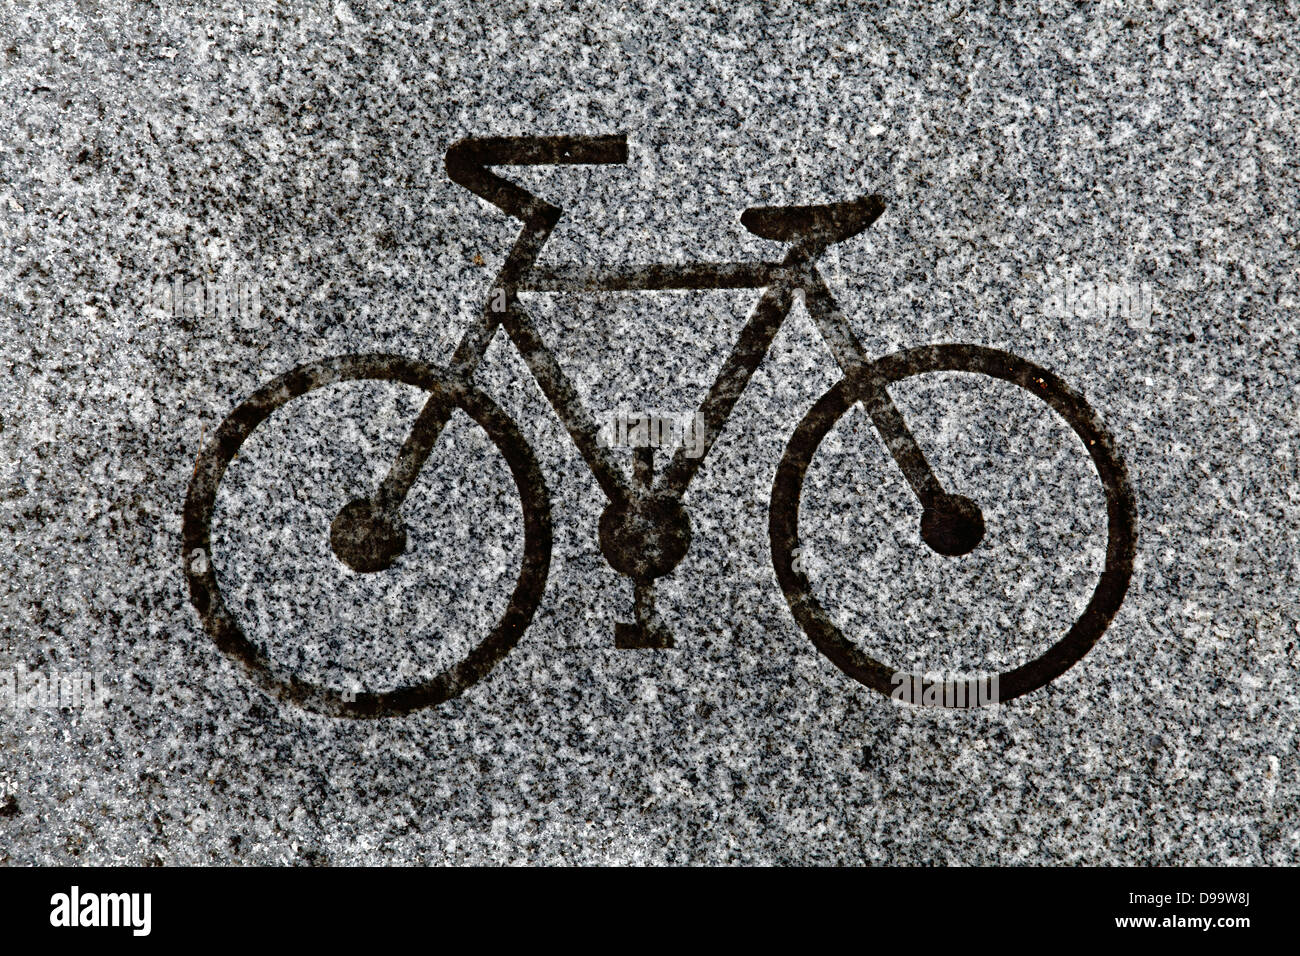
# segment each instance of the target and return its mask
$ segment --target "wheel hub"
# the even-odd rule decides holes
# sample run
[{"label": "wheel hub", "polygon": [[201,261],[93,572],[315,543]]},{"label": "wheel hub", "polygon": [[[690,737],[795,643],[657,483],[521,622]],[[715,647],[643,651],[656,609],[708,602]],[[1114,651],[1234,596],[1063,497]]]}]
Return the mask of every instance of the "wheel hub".
[{"label": "wheel hub", "polygon": [[372,573],[388,569],[406,549],[407,539],[404,523],[396,510],[386,510],[370,499],[356,499],[345,505],[332,522],[330,534],[332,548],[338,559],[355,571],[362,573]]},{"label": "wheel hub", "polygon": [[969,553],[979,544],[985,533],[985,525],[981,510],[972,499],[958,495],[943,495],[935,500],[930,507],[924,510],[921,520],[921,537],[935,552],[948,556],[959,556]]}]

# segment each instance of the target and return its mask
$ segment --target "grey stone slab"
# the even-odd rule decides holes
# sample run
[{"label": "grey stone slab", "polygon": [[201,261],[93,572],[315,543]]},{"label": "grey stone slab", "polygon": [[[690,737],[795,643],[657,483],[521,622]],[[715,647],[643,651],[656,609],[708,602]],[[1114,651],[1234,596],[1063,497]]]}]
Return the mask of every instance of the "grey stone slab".
[{"label": "grey stone slab", "polygon": [[[0,717],[0,863],[732,862],[1286,864],[1298,863],[1297,696],[1298,353],[1297,10],[1295,3],[481,4],[7,2],[0,15],[0,669],[16,682],[89,674],[107,694],[100,707],[6,706]],[[519,645],[460,697],[404,716],[362,721],[321,715],[267,695],[211,640],[189,598],[181,550],[182,510],[200,451],[239,402],[291,367],[333,355],[388,351],[439,365],[477,314],[520,227],[446,176],[442,155],[461,137],[627,133],[627,165],[517,169],[509,176],[566,211],[543,253],[542,265],[771,260],[784,249],[741,228],[742,209],[882,195],[887,210],[865,233],[825,251],[820,269],[871,357],[938,341],[1006,349],[1054,372],[1085,397],[1113,435],[1132,478],[1139,535],[1130,589],[1112,624],[1083,660],[1040,690],[988,709],[955,711],[895,703],[839,671],[797,626],[771,564],[768,505],[785,442],[839,373],[804,304],[796,304],[686,496],[693,547],[657,592],[674,650],[616,650],[614,624],[631,619],[631,586],[607,566],[596,537],[605,497],[513,345],[499,336],[473,381],[518,423],[549,487],[554,537],[546,592]],[[407,500],[408,550],[388,572],[355,574],[331,553],[328,526],[342,504],[382,480],[423,401],[409,385],[341,383],[292,402],[255,431],[220,483],[210,558],[242,629],[277,668],[300,679],[380,691],[439,672],[482,640],[507,604],[524,552],[520,505],[503,458],[479,428],[458,412]],[[1083,610],[1106,557],[1105,498],[1081,441],[1024,390],[980,376],[943,372],[897,384],[892,395],[944,483],[981,503],[989,534],[967,558],[942,558],[919,542],[920,506],[861,410],[839,423],[810,466],[799,521],[810,585],[857,647],[905,670],[969,674],[1021,664],[1050,646]],[[733,348],[756,291],[522,293],[538,331],[591,410],[692,413]],[[175,315],[165,291],[178,280],[228,297]]]}]

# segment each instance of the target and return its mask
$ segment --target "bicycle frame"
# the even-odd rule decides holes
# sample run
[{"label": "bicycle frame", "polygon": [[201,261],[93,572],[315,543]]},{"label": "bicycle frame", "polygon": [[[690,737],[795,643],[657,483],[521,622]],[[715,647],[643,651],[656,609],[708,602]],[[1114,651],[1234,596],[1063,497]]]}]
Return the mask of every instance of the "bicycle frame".
[{"label": "bicycle frame", "polygon": [[[599,424],[580,399],[518,299],[520,292],[660,291],[674,289],[763,289],[762,293],[740,336],[739,342],[710,387],[699,411],[704,422],[702,447],[691,457],[681,447],[656,485],[657,492],[682,496],[731,414],[750,377],[762,361],[792,305],[799,254],[792,252],[782,263],[720,263],[716,265],[655,265],[594,270],[572,265],[536,271],[534,258],[515,260],[513,251],[497,278],[501,293],[495,294],[479,320],[478,327],[467,332],[463,343],[468,345],[462,374],[471,375],[497,328],[503,326],[611,502],[626,502],[644,490],[628,482],[612,451],[597,441]],[[530,250],[540,248],[543,235],[523,246]],[[514,273],[521,277],[512,284],[507,284]],[[500,313],[493,310],[503,302],[505,307]],[[643,458],[654,452],[645,448]]]},{"label": "bicycle frame", "polygon": [[[454,180],[523,222],[523,227],[499,272],[480,316],[463,335],[447,368],[452,376],[469,383],[499,327],[507,332],[611,504],[626,504],[649,493],[682,498],[792,308],[796,292],[803,292],[806,306],[841,370],[865,383],[870,416],[924,507],[944,493],[882,382],[874,381],[872,364],[817,268],[817,260],[831,240],[815,237],[792,244],[781,262],[733,262],[643,265],[588,268],[575,263],[540,269],[535,263],[563,211],[486,169],[491,165],[627,162],[626,137],[484,138],[461,141],[448,151],[447,170]],[[652,448],[639,449],[634,483],[628,481],[611,452],[597,441],[599,427],[518,300],[521,292],[589,293],[619,291],[712,290],[718,289],[762,289],[760,298],[699,410],[704,425],[702,451],[691,456],[680,447],[656,484],[653,479]],[[446,404],[429,401],[379,492],[388,503],[403,500],[451,411]]]},{"label": "bicycle frame", "polygon": [[[563,211],[489,170],[488,166],[593,163],[623,164],[628,159],[625,135],[594,137],[492,137],[463,140],[448,149],[446,164],[450,178],[524,223],[477,320],[465,331],[446,370],[452,379],[468,385],[498,329],[503,326],[610,502],[601,520],[601,548],[611,565],[634,580],[635,624],[616,628],[616,647],[674,647],[671,635],[654,613],[653,581],[673,569],[689,548],[690,530],[682,499],[756,369],[761,364],[799,293],[845,378],[852,379],[875,426],[926,513],[958,500],[945,494],[876,369],[837,306],[815,263],[829,244],[862,231],[884,211],[880,197],[818,207],[758,207],[740,217],[750,231],[789,243],[781,262],[640,265],[591,270],[575,263],[542,270],[535,264]],[[705,290],[761,288],[759,300],[699,410],[702,446],[690,456],[680,447],[656,483],[652,448],[639,448],[630,482],[598,438],[598,425],[518,300],[520,292],[567,292]],[[374,498],[390,514],[400,508],[454,407],[444,399],[430,397]]]}]

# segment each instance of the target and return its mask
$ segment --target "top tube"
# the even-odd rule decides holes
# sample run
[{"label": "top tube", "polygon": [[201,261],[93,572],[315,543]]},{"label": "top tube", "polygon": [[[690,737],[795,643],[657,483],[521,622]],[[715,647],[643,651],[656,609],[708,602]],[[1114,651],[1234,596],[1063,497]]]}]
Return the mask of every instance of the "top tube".
[{"label": "top tube", "polygon": [[763,288],[786,276],[789,267],[777,262],[723,262],[715,263],[624,265],[596,267],[570,263],[552,267],[534,267],[524,274],[516,287],[520,291],[547,292],[573,292],[693,290]]}]

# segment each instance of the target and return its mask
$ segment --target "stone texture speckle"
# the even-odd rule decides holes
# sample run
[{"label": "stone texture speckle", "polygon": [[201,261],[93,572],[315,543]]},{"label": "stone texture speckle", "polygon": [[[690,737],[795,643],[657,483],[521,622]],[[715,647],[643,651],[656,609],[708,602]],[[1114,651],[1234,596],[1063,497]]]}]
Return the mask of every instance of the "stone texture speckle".
[{"label": "stone texture speckle", "polygon": [[[0,671],[101,673],[112,691],[102,714],[40,708],[0,713],[0,863],[740,862],[1300,863],[1297,371],[1300,8],[1293,2],[927,4],[520,4],[147,4],[55,0],[0,11]],[[1097,648],[1049,687],[992,711],[954,713],[897,706],[835,670],[796,627],[770,567],[766,514],[774,470],[793,427],[838,376],[802,305],[788,321],[687,498],[695,533],[691,553],[659,590],[676,651],[615,651],[612,626],[630,615],[630,588],[607,568],[594,539],[604,499],[509,342],[496,341],[475,381],[518,420],[551,487],[556,539],[547,594],[525,639],[486,679],[442,707],[375,723],[320,718],[266,698],[213,647],[187,598],[180,557],[180,510],[200,444],[241,399],[292,365],[339,352],[388,351],[444,361],[512,242],[517,226],[445,177],[442,153],[461,136],[623,132],[632,146],[628,166],[521,170],[514,178],[567,210],[543,261],[625,262],[774,259],[781,249],[739,227],[744,207],[883,194],[889,208],[867,233],[828,252],[822,271],[871,354],[948,340],[1002,347],[1052,369],[1085,394],[1120,442],[1139,498],[1139,560],[1126,603]],[[379,685],[435,667],[494,619],[520,561],[518,510],[502,461],[468,421],[457,422],[412,497],[412,550],[392,572],[359,578],[335,563],[323,534],[342,500],[381,473],[418,405],[395,385],[322,394],[256,436],[224,481],[213,558],[267,654],[304,677]],[[960,667],[1024,659],[1082,604],[1105,542],[1095,476],[1065,430],[1011,388],[936,375],[896,396],[939,471],[985,505],[993,548],[960,565],[917,549],[915,502],[868,428],[846,420],[814,464],[803,515],[813,581],[843,626],[891,661]],[[693,409],[730,349],[754,295],[716,292],[529,297],[538,326],[592,408]],[[163,315],[154,285],[177,276],[261,291],[257,316]],[[1151,310],[1108,308],[1087,290],[1149,287]],[[1072,269],[1081,279],[1067,308],[1051,299]]]}]

